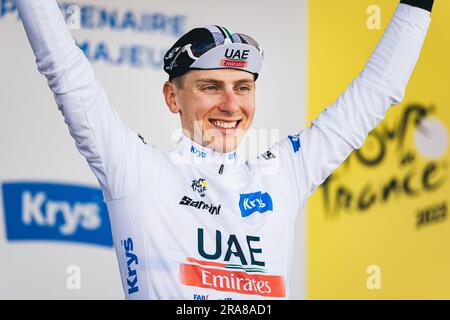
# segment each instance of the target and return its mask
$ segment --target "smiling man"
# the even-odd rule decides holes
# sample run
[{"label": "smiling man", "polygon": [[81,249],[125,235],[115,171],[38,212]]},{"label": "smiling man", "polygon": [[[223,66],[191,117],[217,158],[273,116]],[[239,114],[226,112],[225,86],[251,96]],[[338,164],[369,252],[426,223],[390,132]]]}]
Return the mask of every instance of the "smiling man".
[{"label": "smiling man", "polygon": [[[129,299],[285,299],[290,297],[290,274],[293,257],[294,224],[299,211],[313,191],[356,149],[361,147],[368,134],[384,117],[388,108],[402,101],[410,76],[416,64],[430,23],[431,0],[401,0],[390,23],[363,70],[331,106],[327,107],[312,124],[295,135],[288,136],[256,159],[247,162],[238,151],[237,147],[251,125],[255,111],[255,84],[261,68],[263,56],[261,48],[251,37],[217,26],[209,26],[192,30],[178,40],[164,57],[164,68],[170,79],[162,86],[166,103],[171,112],[179,114],[184,134],[173,150],[167,152],[145,143],[138,133],[126,126],[112,108],[88,61],[75,43],[54,0],[17,0],[17,6],[37,61],[38,70],[46,76],[51,90],[80,152],[86,158],[102,189],[109,213],[125,296]],[[264,169],[274,163],[277,170],[267,175]]]}]

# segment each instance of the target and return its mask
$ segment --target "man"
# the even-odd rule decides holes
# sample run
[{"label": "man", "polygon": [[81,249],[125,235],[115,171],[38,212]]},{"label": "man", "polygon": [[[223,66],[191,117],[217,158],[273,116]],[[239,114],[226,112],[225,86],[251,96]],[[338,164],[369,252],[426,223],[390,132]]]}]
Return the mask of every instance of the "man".
[{"label": "man", "polygon": [[[104,92],[82,52],[75,44],[54,0],[17,0],[17,6],[35,55],[39,71],[44,74],[79,150],[86,158],[101,186],[112,224],[113,236],[126,299],[192,299],[201,295],[213,299],[283,299],[289,297],[289,280],[293,254],[294,225],[297,214],[309,196],[354,149],[361,147],[368,133],[383,119],[388,108],[402,101],[408,81],[416,63],[429,26],[433,0],[402,0],[381,40],[361,73],[338,98],[332,106],[326,108],[310,127],[286,138],[254,161],[243,161],[237,147],[251,124],[255,110],[255,85],[262,63],[262,52],[255,40],[245,35],[231,32],[219,25],[193,29],[177,41],[164,57],[164,69],[170,76],[163,88],[165,100],[171,112],[179,113],[184,135],[172,151],[166,152],[145,143],[137,133],[126,126],[111,108]],[[264,169],[276,161],[278,168],[274,174],[264,174]]]}]

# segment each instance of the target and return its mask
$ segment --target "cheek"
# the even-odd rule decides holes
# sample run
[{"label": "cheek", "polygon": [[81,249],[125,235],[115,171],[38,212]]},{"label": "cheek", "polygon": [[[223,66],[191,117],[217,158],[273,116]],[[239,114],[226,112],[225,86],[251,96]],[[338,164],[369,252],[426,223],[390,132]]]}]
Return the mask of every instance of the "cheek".
[{"label": "cheek", "polygon": [[203,119],[205,114],[210,110],[209,106],[211,105],[211,101],[206,100],[193,94],[189,94],[184,97],[183,102],[183,108],[182,108],[184,115],[185,119],[191,123],[198,121]]},{"label": "cheek", "polygon": [[209,113],[213,110],[216,104],[216,101],[215,101],[209,97],[210,98],[199,98],[195,100],[195,105],[193,105],[193,109],[192,110],[194,111],[196,120],[197,120],[201,121],[205,119]]},{"label": "cheek", "polygon": [[250,120],[253,118],[255,111],[255,101],[253,97],[250,97],[244,101],[243,102],[242,107],[244,112]]},{"label": "cheek", "polygon": [[196,120],[201,121],[205,121],[203,120],[207,119],[207,116],[213,108],[211,104],[211,102],[207,103],[209,104],[201,104],[197,105],[197,107],[195,111],[196,116]]},{"label": "cheek", "polygon": [[204,123],[207,122],[208,116],[207,116],[210,109],[209,105],[202,105],[198,104],[191,108],[190,114],[188,115],[191,128],[200,128],[201,126],[202,130],[203,130],[208,127],[208,126],[209,125]]}]

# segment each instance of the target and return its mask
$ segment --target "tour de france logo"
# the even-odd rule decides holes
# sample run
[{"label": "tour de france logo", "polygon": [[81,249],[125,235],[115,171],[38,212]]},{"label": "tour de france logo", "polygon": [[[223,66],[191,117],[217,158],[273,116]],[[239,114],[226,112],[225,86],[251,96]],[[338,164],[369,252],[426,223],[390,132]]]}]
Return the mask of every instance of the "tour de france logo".
[{"label": "tour de france logo", "polygon": [[196,180],[193,180],[192,183],[191,188],[192,186],[193,191],[197,191],[200,195],[201,197],[205,197],[205,193],[207,189],[207,181],[205,180],[206,179],[200,178]]}]

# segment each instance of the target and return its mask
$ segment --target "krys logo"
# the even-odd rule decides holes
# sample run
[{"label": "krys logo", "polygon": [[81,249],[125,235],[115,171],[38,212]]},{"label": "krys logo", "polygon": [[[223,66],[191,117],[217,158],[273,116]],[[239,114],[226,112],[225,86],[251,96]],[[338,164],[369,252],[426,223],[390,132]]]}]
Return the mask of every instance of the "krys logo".
[{"label": "krys logo", "polygon": [[9,182],[2,185],[3,200],[7,239],[11,241],[20,240],[48,240],[78,242],[107,246],[113,245],[107,210],[102,200],[102,194],[100,189],[87,187],[48,183],[25,182],[17,183]]},{"label": "krys logo", "polygon": [[206,158],[207,155],[206,152],[201,150],[194,146],[191,146],[190,152],[196,156],[197,157],[202,158]]},{"label": "krys logo", "polygon": [[245,217],[249,216],[255,212],[263,213],[267,211],[273,211],[273,205],[272,200],[270,196],[267,192],[263,193],[259,191],[254,193],[244,194],[240,194],[240,198],[239,205],[241,212],[241,217]]},{"label": "krys logo", "polygon": [[139,263],[138,257],[134,251],[134,246],[132,238],[128,238],[121,241],[121,245],[122,245],[125,251],[126,265],[126,272],[127,290],[128,294],[132,294],[139,291],[138,282],[137,270],[137,266]]}]

